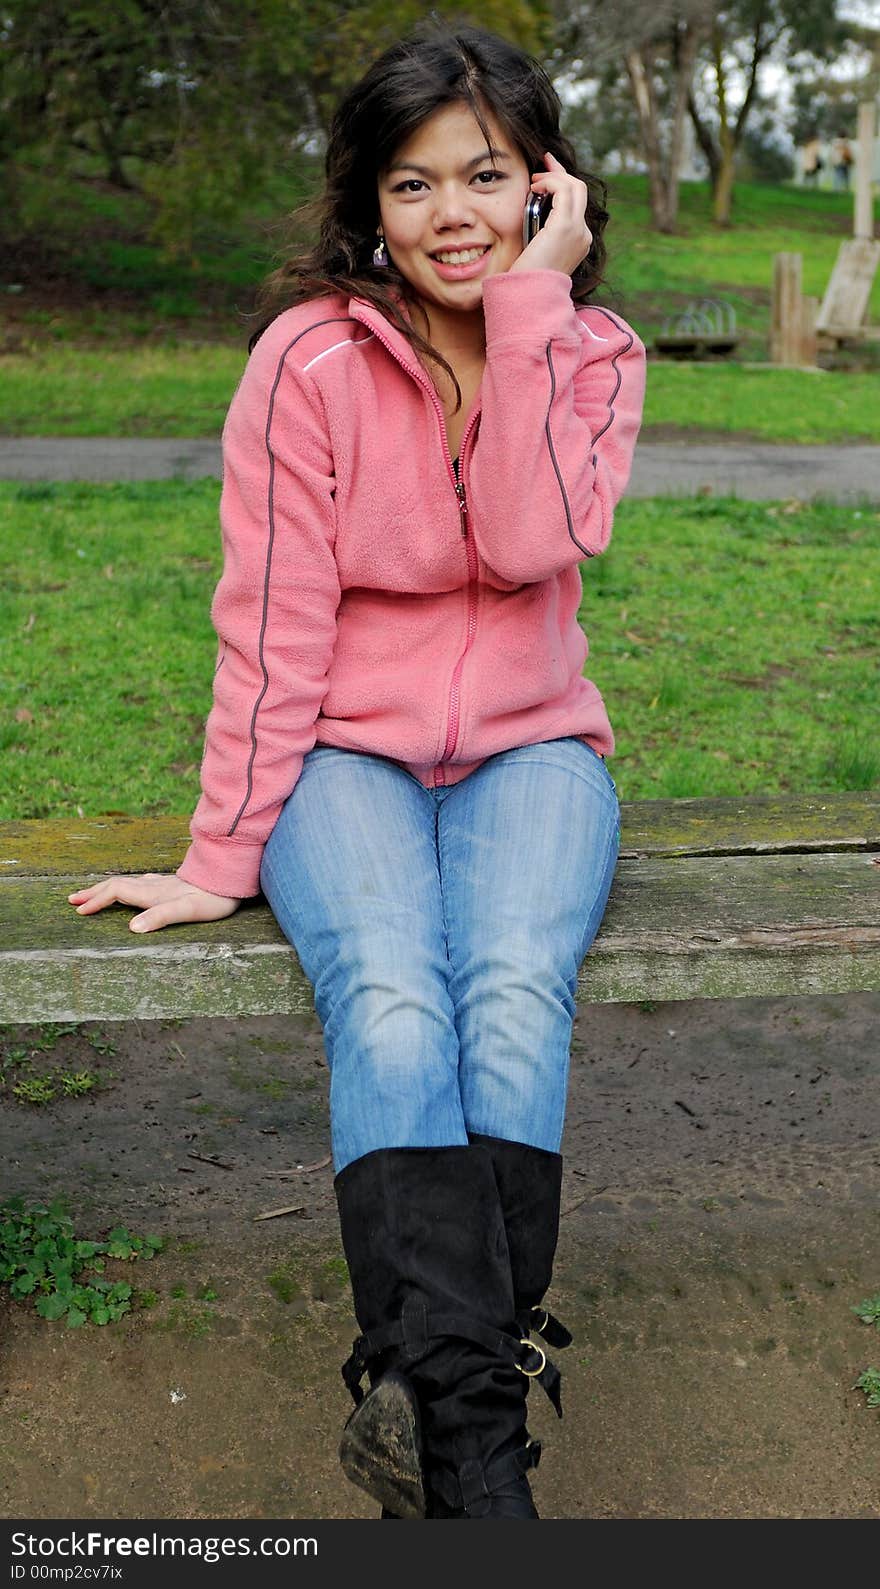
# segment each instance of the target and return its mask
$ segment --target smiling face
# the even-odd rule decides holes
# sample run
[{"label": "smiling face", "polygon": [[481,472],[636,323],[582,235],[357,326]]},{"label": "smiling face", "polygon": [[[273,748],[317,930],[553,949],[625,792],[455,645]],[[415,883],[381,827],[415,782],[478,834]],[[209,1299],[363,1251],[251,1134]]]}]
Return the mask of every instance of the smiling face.
[{"label": "smiling face", "polygon": [[482,318],[482,284],[487,276],[507,271],[523,249],[523,216],[532,178],[525,161],[487,108],[485,115],[495,153],[494,166],[478,123],[467,105],[458,101],[433,113],[395,152],[390,168],[380,174],[378,184],[380,220],[390,258],[418,294],[434,334],[446,327],[454,337],[459,316]]}]

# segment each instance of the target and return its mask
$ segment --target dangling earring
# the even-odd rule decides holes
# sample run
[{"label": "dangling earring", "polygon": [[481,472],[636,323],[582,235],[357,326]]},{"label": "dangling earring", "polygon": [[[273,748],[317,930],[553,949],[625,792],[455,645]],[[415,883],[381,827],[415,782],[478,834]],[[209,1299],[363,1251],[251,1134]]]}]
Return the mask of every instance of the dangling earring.
[{"label": "dangling earring", "polygon": [[373,264],[377,267],[383,268],[389,266],[389,258],[384,236],[381,231],[377,231],[377,235],[379,242],[373,253]]}]

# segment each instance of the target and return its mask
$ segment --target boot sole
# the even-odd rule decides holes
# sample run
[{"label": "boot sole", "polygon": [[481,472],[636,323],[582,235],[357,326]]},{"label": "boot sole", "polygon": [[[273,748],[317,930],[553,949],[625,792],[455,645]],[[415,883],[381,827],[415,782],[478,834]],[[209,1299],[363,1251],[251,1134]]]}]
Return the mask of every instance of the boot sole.
[{"label": "boot sole", "polygon": [[380,1379],[348,1419],[340,1441],[339,1456],[343,1471],[351,1482],[362,1489],[398,1518],[423,1519],[427,1511],[421,1459],[421,1433],[418,1406],[410,1384],[399,1374],[390,1371]]}]

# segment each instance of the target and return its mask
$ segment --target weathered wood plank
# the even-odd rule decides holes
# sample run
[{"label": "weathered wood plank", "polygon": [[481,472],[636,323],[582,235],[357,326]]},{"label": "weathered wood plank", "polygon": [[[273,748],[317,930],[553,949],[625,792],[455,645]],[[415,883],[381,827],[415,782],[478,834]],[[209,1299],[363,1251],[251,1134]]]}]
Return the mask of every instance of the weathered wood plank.
[{"label": "weathered wood plank", "polygon": [[710,799],[648,800],[621,804],[621,857],[644,856],[750,855],[793,852],[880,851],[880,790],[807,796],[765,795]]},{"label": "weathered wood plank", "polygon": [[[593,1002],[880,990],[880,865],[874,855],[859,853],[622,859],[619,865],[602,930],[579,975],[578,998]],[[65,901],[74,879],[29,880],[9,878],[0,890],[0,1020],[110,1019],[301,1012],[312,1009],[311,989],[266,906],[251,903],[223,922],[177,927],[140,939],[128,931],[131,909],[115,908],[92,917],[79,917]]]},{"label": "weathered wood plank", "polygon": [[857,332],[865,317],[874,276],[880,262],[880,243],[864,236],[842,242],[820,309],[817,328],[820,332],[835,327],[839,335],[841,327],[853,333]]},{"label": "weathered wood plank", "polygon": [[[622,804],[622,855],[750,854],[805,850],[880,850],[880,791],[800,796],[763,795],[718,799],[647,800]],[[56,819],[0,823],[0,877],[53,876],[72,877],[72,887],[110,873],[173,871],[180,864],[189,841],[187,817],[162,816],[153,818],[106,817],[78,820]]]}]

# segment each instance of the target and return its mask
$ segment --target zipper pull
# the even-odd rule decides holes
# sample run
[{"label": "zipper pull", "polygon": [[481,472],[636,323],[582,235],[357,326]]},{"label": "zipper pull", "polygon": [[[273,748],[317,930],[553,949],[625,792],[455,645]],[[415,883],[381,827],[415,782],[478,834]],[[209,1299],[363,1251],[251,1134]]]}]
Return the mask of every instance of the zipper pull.
[{"label": "zipper pull", "polygon": [[456,483],[456,491],[459,498],[459,506],[461,521],[461,534],[464,539],[467,535],[467,505],[465,497],[463,484],[458,480]]}]

